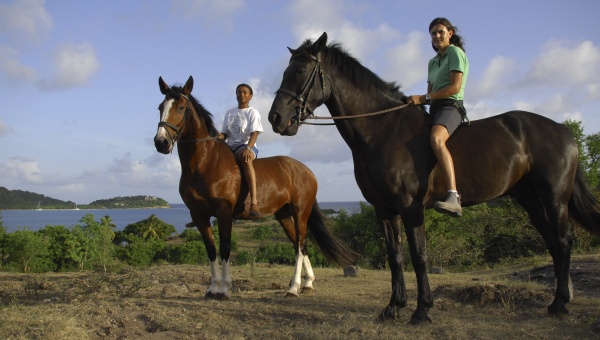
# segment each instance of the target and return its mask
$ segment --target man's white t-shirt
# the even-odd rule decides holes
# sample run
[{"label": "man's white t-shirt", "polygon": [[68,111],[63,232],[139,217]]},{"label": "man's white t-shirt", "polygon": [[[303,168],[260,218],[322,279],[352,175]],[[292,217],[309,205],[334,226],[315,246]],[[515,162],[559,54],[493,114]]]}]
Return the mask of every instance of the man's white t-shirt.
[{"label": "man's white t-shirt", "polygon": [[[254,132],[262,133],[263,131],[260,114],[257,110],[251,107],[242,109],[232,108],[226,112],[221,131],[222,133],[227,134],[227,143],[231,149],[233,149],[242,144],[247,144],[250,138],[251,133]],[[256,144],[254,146],[258,147]]]}]

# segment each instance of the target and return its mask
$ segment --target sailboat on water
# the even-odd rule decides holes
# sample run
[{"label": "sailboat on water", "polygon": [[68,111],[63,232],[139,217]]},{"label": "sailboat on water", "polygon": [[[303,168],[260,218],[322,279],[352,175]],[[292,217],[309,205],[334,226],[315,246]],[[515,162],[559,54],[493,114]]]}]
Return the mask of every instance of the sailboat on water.
[{"label": "sailboat on water", "polygon": [[41,203],[39,200],[37,206],[35,210],[39,211],[43,210],[41,207]]}]

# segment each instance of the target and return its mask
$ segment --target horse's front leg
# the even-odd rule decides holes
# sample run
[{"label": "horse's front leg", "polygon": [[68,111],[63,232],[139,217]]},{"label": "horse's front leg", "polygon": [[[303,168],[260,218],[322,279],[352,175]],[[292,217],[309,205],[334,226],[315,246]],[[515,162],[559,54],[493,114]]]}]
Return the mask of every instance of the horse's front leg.
[{"label": "horse's front leg", "polygon": [[217,255],[214,237],[212,227],[209,219],[201,223],[197,219],[192,222],[196,225],[200,233],[201,233],[206,250],[209,261],[211,273],[211,284],[209,288],[204,297],[208,299],[215,298],[219,291],[219,288],[221,284],[221,277],[218,272],[219,268],[218,262],[216,260]]},{"label": "horse's front leg", "polygon": [[[230,293],[232,286],[232,278],[229,260],[231,252],[232,221],[232,213],[219,215],[217,218],[219,226],[219,235],[220,243],[219,252],[221,260],[221,277],[217,289],[216,299],[226,300],[230,298]],[[219,271],[217,266],[216,271]],[[211,265],[211,272],[212,270],[212,263]]]},{"label": "horse's front leg", "polygon": [[[403,259],[402,246],[400,232],[400,226],[402,222],[399,216],[395,215],[385,219],[381,219],[384,231],[386,246],[388,263],[391,271],[392,293],[389,304],[379,315],[379,320],[384,321],[387,319],[398,319],[400,309],[407,306],[407,298],[403,273]],[[381,216],[379,212],[377,216]]]},{"label": "horse's front leg", "polygon": [[417,307],[411,318],[411,324],[419,324],[425,322],[432,322],[427,313],[433,305],[433,299],[428,281],[427,268],[426,241],[424,219],[424,208],[412,210],[410,214],[403,214],[403,220],[404,224],[410,251],[412,264],[416,275],[418,290]]}]

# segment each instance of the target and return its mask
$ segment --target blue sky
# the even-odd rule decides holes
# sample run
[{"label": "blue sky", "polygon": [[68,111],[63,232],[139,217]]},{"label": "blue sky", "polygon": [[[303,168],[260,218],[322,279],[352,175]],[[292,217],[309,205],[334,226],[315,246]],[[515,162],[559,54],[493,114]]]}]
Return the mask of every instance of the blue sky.
[{"label": "blue sky", "polygon": [[[596,22],[600,2],[589,0],[450,1],[440,0],[374,1],[310,0],[283,1],[277,0],[182,0],[164,1],[0,0],[0,186],[30,191],[82,204],[115,196],[156,195],[178,204],[179,161],[176,152],[170,155],[157,154],[152,141],[157,129],[158,105],[163,98],[156,83],[160,75],[169,83],[183,83],[191,74],[195,80],[193,95],[214,115],[219,127],[226,110],[236,105],[234,87],[245,81],[256,90],[251,105],[261,112],[265,131],[259,138],[260,156],[289,155],[307,164],[318,177],[320,201],[351,201],[364,200],[355,182],[350,152],[334,127],[303,126],[296,137],[283,137],[273,133],[266,117],[290,55],[286,47],[296,48],[306,38],[316,38],[326,31],[330,39],[341,43],[350,53],[385,80],[399,82],[406,94],[425,94],[427,62],[433,55],[427,30],[429,22],[438,15],[450,18],[465,39],[470,68],[465,101],[471,119],[480,119],[514,109],[530,110],[560,122],[569,119],[581,120],[587,134],[600,132],[600,39]],[[328,115],[323,106],[315,114]]]}]

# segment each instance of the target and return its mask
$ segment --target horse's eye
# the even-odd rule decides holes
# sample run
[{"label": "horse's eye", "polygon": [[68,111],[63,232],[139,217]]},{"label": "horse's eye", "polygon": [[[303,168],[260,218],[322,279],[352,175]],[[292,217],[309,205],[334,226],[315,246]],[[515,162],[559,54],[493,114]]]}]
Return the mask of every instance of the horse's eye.
[{"label": "horse's eye", "polygon": [[179,109],[179,111],[183,111],[182,112],[185,110],[185,106],[180,106]]},{"label": "horse's eye", "polygon": [[297,71],[298,74],[301,74],[306,72],[306,68],[299,68]]}]

